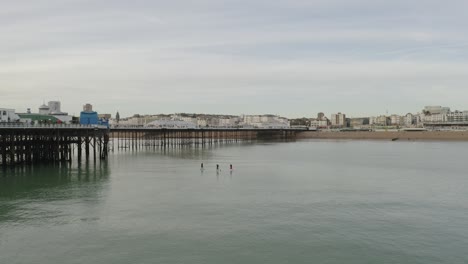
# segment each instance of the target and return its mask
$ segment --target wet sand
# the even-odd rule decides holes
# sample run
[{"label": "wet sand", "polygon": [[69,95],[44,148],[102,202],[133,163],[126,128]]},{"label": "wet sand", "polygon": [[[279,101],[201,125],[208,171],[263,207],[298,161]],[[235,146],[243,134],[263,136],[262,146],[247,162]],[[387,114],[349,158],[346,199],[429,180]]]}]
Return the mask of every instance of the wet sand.
[{"label": "wet sand", "polygon": [[374,132],[361,131],[357,132],[341,132],[319,131],[305,131],[297,134],[297,139],[345,139],[368,140],[391,140],[414,141],[418,140],[425,141],[431,140],[432,141],[468,141],[468,131],[410,131],[412,132],[404,131]]}]

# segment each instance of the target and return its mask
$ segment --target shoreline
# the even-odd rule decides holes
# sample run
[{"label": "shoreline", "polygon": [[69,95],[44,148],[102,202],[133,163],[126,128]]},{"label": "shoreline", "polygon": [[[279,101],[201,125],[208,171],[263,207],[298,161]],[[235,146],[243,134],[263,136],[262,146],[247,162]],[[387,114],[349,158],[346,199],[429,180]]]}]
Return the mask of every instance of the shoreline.
[{"label": "shoreline", "polygon": [[297,133],[296,138],[299,139],[343,139],[366,140],[382,140],[405,141],[468,141],[468,131],[390,131],[386,132],[362,131],[333,132],[329,131],[306,131]]}]

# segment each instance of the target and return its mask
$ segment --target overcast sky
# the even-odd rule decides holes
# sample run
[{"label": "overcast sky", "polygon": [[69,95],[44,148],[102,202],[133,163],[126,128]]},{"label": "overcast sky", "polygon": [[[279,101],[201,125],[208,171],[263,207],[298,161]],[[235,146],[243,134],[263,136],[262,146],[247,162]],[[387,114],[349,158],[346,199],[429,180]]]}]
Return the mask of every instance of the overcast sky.
[{"label": "overcast sky", "polygon": [[36,111],[43,101],[61,100],[63,111],[78,115],[84,103],[91,103],[98,112],[115,114],[119,110],[122,117],[134,114],[189,112],[201,113],[250,114],[272,113],[290,117],[315,116],[319,110],[329,114],[340,111],[352,116],[415,112],[427,105],[442,105],[461,110],[468,110],[468,0],[431,1],[383,0],[198,0],[191,1],[127,0],[0,0],[0,107],[14,108],[21,113],[29,107]]}]

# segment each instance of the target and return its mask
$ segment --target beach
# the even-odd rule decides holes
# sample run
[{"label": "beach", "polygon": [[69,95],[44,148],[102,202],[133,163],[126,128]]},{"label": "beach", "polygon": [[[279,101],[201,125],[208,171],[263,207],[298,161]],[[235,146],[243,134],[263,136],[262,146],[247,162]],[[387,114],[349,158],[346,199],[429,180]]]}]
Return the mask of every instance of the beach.
[{"label": "beach", "polygon": [[390,140],[415,141],[419,140],[424,141],[468,141],[468,131],[384,131],[380,132],[368,131],[348,131],[344,132],[342,131],[338,132],[326,131],[305,131],[297,134],[297,139],[345,139],[368,140]]}]

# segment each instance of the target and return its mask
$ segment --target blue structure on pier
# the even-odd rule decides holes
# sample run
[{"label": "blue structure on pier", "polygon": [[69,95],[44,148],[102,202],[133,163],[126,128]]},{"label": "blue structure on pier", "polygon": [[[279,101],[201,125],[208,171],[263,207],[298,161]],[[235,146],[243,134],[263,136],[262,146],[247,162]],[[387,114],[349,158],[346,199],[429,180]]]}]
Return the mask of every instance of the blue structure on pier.
[{"label": "blue structure on pier", "polygon": [[97,112],[91,111],[82,111],[80,115],[80,124],[83,125],[98,125],[99,123],[98,115]]}]

